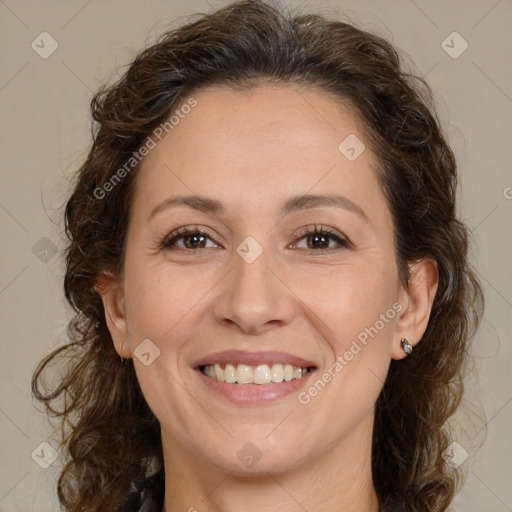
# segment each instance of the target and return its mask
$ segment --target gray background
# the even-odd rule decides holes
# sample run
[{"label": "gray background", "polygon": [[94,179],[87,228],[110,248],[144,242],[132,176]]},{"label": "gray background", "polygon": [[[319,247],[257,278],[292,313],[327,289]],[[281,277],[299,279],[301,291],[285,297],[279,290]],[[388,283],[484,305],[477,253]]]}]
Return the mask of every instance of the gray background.
[{"label": "gray background", "polygon": [[[50,349],[65,342],[65,327],[69,313],[62,294],[62,251],[61,209],[69,190],[68,180],[86,155],[90,141],[89,103],[95,89],[107,79],[113,80],[141,47],[152,42],[167,24],[178,25],[177,18],[197,12],[208,12],[229,2],[212,0],[72,1],[0,0],[0,60],[1,158],[0,219],[2,259],[0,274],[1,347],[0,394],[0,511],[57,511],[54,486],[58,473],[58,459],[45,470],[30,456],[45,440],[53,445],[46,417],[35,409],[30,390],[30,379],[36,364]],[[511,464],[512,376],[510,339],[512,311],[511,248],[512,177],[510,162],[512,92],[510,83],[512,0],[433,1],[419,0],[337,0],[323,1],[286,2],[294,7],[352,21],[393,41],[415,64],[414,71],[427,78],[435,93],[439,115],[458,160],[461,183],[459,209],[461,216],[474,230],[473,258],[486,291],[487,309],[474,346],[477,372],[469,383],[468,406],[475,415],[464,419],[455,438],[457,458],[467,450],[469,457],[462,463],[469,477],[465,488],[454,503],[453,510],[468,512],[512,512]],[[44,59],[30,46],[34,40],[40,54],[51,49],[49,37],[39,35],[46,30],[59,44],[56,51]],[[465,42],[449,35],[456,30],[470,46],[456,58]]]}]

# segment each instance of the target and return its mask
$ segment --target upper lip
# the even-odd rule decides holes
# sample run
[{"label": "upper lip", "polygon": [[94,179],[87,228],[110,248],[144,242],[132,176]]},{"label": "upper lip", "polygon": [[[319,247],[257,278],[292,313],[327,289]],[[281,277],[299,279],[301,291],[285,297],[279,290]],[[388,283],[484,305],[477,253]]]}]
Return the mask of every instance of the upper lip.
[{"label": "upper lip", "polygon": [[269,365],[274,364],[289,364],[298,367],[316,367],[315,363],[292,354],[278,351],[265,351],[255,352],[236,350],[227,350],[208,355],[192,363],[194,368],[207,365],[232,363],[233,364],[245,364],[251,366],[265,364]]}]

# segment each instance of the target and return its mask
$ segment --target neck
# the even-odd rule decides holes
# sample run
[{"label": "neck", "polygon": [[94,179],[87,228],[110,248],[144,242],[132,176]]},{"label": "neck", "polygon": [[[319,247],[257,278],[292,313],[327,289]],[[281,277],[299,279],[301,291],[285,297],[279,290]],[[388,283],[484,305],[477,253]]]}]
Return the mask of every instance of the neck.
[{"label": "neck", "polygon": [[279,510],[285,512],[321,511],[326,512],[379,512],[379,500],[373,485],[371,466],[371,450],[372,420],[363,429],[359,429],[318,456],[287,472],[275,473],[263,470],[254,475],[237,475],[228,470],[217,467],[204,458],[199,458],[176,443],[162,430],[162,438],[165,466],[165,495],[163,512],[235,512],[242,509],[247,512],[266,510]]}]

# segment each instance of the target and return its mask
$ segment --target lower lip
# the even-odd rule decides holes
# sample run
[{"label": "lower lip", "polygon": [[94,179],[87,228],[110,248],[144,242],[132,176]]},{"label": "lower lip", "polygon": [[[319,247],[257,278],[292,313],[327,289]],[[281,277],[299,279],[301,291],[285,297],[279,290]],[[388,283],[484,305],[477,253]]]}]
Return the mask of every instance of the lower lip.
[{"label": "lower lip", "polygon": [[316,370],[310,371],[303,377],[289,381],[283,381],[279,383],[263,384],[244,384],[228,383],[216,380],[206,376],[200,369],[196,369],[196,371],[203,382],[213,391],[225,397],[234,403],[254,405],[268,403],[298,391],[302,387],[306,384],[310,377]]}]

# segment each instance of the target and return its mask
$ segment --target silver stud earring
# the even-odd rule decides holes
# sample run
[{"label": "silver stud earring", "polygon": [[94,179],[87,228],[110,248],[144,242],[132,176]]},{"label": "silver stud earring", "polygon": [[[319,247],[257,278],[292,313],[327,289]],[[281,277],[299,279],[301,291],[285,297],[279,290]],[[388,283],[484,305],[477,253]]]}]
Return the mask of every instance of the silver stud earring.
[{"label": "silver stud earring", "polygon": [[413,348],[414,347],[410,344],[406,338],[402,338],[401,340],[401,344],[405,353],[408,355],[412,352]]}]

